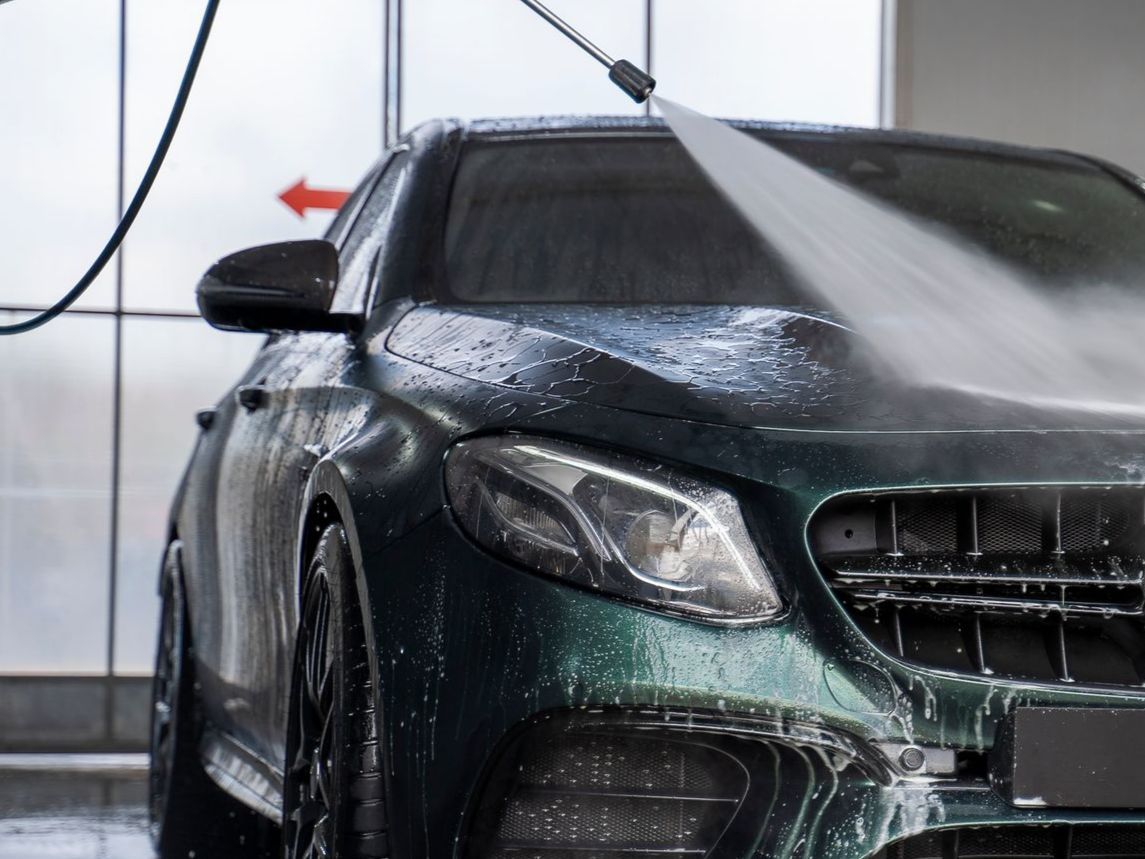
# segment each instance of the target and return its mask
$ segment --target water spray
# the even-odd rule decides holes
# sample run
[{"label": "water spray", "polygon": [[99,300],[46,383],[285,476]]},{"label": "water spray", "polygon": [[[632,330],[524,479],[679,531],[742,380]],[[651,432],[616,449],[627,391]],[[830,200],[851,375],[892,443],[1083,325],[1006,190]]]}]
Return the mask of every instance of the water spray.
[{"label": "water spray", "polygon": [[540,2],[536,0],[522,0],[525,4],[609,70],[609,78],[637,103],[644,103],[652,94],[657,82],[648,73],[626,59],[615,60]]}]

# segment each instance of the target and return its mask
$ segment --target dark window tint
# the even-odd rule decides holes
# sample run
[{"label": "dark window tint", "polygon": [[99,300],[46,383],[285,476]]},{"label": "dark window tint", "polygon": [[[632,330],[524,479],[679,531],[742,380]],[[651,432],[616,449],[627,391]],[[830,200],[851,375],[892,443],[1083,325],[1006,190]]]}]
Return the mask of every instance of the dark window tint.
[{"label": "dark window tint", "polygon": [[[676,141],[661,137],[470,143],[464,151],[453,192],[446,234],[447,299],[469,302],[582,302],[808,304],[785,265],[718,194]],[[993,152],[863,142],[790,134],[770,142],[824,173],[923,218],[939,223],[1052,285],[1101,282],[1133,285],[1145,267],[1145,250],[1141,243],[1145,201],[1135,190],[1099,168],[1073,157],[1005,157]]]},{"label": "dark window tint", "polygon": [[408,152],[402,151],[394,155],[385,167],[382,176],[370,192],[340,249],[340,264],[339,283],[332,309],[341,312],[356,312],[361,310],[373,284],[377,269],[377,264],[391,226],[401,188],[407,172]]},{"label": "dark window tint", "polygon": [[382,166],[375,166],[353,191],[348,199],[340,208],[325,233],[323,237],[340,248],[344,245],[350,229],[354,223],[366,197],[376,182]]}]

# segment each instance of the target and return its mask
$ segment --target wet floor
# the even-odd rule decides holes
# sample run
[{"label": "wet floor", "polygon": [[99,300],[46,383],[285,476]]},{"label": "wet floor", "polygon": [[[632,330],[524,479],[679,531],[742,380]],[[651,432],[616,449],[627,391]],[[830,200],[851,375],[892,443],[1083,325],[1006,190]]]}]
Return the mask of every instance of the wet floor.
[{"label": "wet floor", "polygon": [[[0,759],[0,859],[153,859],[148,833],[146,797],[147,791],[146,771],[139,760],[123,761],[94,762],[78,765],[72,761],[46,762],[29,759],[6,762]],[[68,763],[69,769],[47,768]]]}]

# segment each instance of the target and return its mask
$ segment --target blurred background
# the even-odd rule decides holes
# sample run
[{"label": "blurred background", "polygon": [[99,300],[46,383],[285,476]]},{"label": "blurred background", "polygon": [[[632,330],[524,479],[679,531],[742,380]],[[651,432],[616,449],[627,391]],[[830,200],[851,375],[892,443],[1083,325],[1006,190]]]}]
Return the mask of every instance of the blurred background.
[{"label": "blurred background", "polygon": [[[35,333],[0,340],[0,737],[0,750],[141,748],[146,734],[148,686],[157,608],[155,585],[169,502],[196,435],[194,413],[221,398],[262,342],[257,336],[219,333],[197,318],[192,288],[212,260],[247,245],[321,235],[333,212],[307,206],[306,188],[349,191],[394,137],[427,118],[643,112],[606,81],[603,71],[515,0],[226,0],[166,167],[124,248],[90,292],[62,318]],[[588,0],[552,0],[552,7],[614,55],[645,65],[660,80],[658,93],[713,115],[870,126],[894,125],[1085,150],[1145,172],[1145,117],[1124,99],[1143,79],[1145,56],[1135,41],[1145,29],[1145,4],[1135,0]],[[199,22],[202,0],[19,0],[0,4],[0,260],[0,320],[13,321],[50,304],[76,280],[105,241],[153,151]]]}]

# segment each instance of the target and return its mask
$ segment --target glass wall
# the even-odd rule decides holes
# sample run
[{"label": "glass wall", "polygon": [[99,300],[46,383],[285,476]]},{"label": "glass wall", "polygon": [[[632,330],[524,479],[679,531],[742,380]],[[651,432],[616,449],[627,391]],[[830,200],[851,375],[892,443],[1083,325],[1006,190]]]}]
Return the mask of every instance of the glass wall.
[{"label": "glass wall", "polygon": [[[150,672],[157,611],[155,588],[169,505],[196,436],[195,411],[215,403],[249,362],[262,338],[214,331],[196,317],[195,280],[214,259],[243,246],[322,234],[334,213],[320,208],[294,212],[278,196],[301,179],[316,187],[351,188],[381,151],[384,7],[373,0],[252,0],[222,6],[184,119],[162,173],[122,252],[71,312],[36,332],[0,341],[0,675],[130,675]],[[123,196],[132,194],[163,127],[203,11],[203,0],[58,0],[0,4],[0,164],[4,164],[4,205],[0,207],[0,319],[16,319],[52,303],[81,275],[115,226]]]},{"label": "glass wall", "polygon": [[[518,0],[407,0],[403,5],[403,66],[401,72],[401,116],[404,129],[434,117],[503,117],[569,113],[635,114],[645,112],[607,81],[607,72]],[[560,0],[548,4],[612,54],[643,64],[645,57],[645,0]]]},{"label": "glass wall", "polygon": [[[658,81],[657,94],[716,116],[866,125],[877,125],[883,0],[654,0],[551,0],[547,4],[613,56],[647,66]],[[407,0],[403,5],[402,125],[406,128],[433,116],[479,117],[593,113],[623,115],[645,112],[607,81],[605,70],[517,0]]]},{"label": "glass wall", "polygon": [[[76,314],[57,320],[55,324],[18,337],[0,337],[0,462],[0,673],[103,672],[107,663],[111,543],[114,359],[114,317]],[[0,313],[2,322],[14,322],[27,314]]]},{"label": "glass wall", "polygon": [[678,0],[659,0],[654,4],[653,64],[661,95],[714,116],[870,126],[878,125],[882,0],[706,0],[702,4]]},{"label": "glass wall", "polygon": [[[131,674],[149,671],[156,613],[154,586],[170,500],[195,438],[194,412],[217,401],[248,362],[261,339],[213,331],[194,315],[193,284],[210,261],[234,249],[263,242],[320,235],[333,213],[285,206],[278,195],[303,179],[309,187],[348,189],[367,171],[382,147],[384,117],[399,117],[402,130],[433,116],[512,116],[561,113],[639,114],[644,111],[607,82],[604,71],[516,0],[250,0],[223,4],[183,123],[166,166],[123,252],[74,311],[34,334],[0,339],[0,674]],[[131,195],[165,119],[202,11],[202,0],[57,0],[0,4],[0,161],[4,166],[5,205],[0,206],[0,319],[11,319],[50,303],[80,275],[114,226],[123,194]],[[703,111],[734,116],[871,124],[878,119],[880,0],[551,0],[552,7],[615,56],[650,65],[664,95]]]},{"label": "glass wall", "polygon": [[[118,0],[56,0],[52,3],[8,3],[0,11],[0,163],[3,167],[3,203],[0,207],[0,257],[4,265],[0,279],[0,303],[4,306],[36,306],[84,271],[115,225],[117,200],[119,49]],[[106,275],[81,299],[78,307],[114,307],[115,279]]]},{"label": "glass wall", "polygon": [[[362,178],[381,151],[383,4],[375,0],[246,0],[222,4],[190,103],[167,164],[127,242],[124,260],[124,306],[132,310],[195,311],[192,286],[208,262],[236,249],[266,242],[312,237],[321,233],[333,215],[328,210],[310,209],[303,218],[284,205],[277,195],[304,178],[311,187],[351,188]],[[168,111],[199,22],[203,0],[127,1],[125,182],[132,189],[146,167]]]}]

